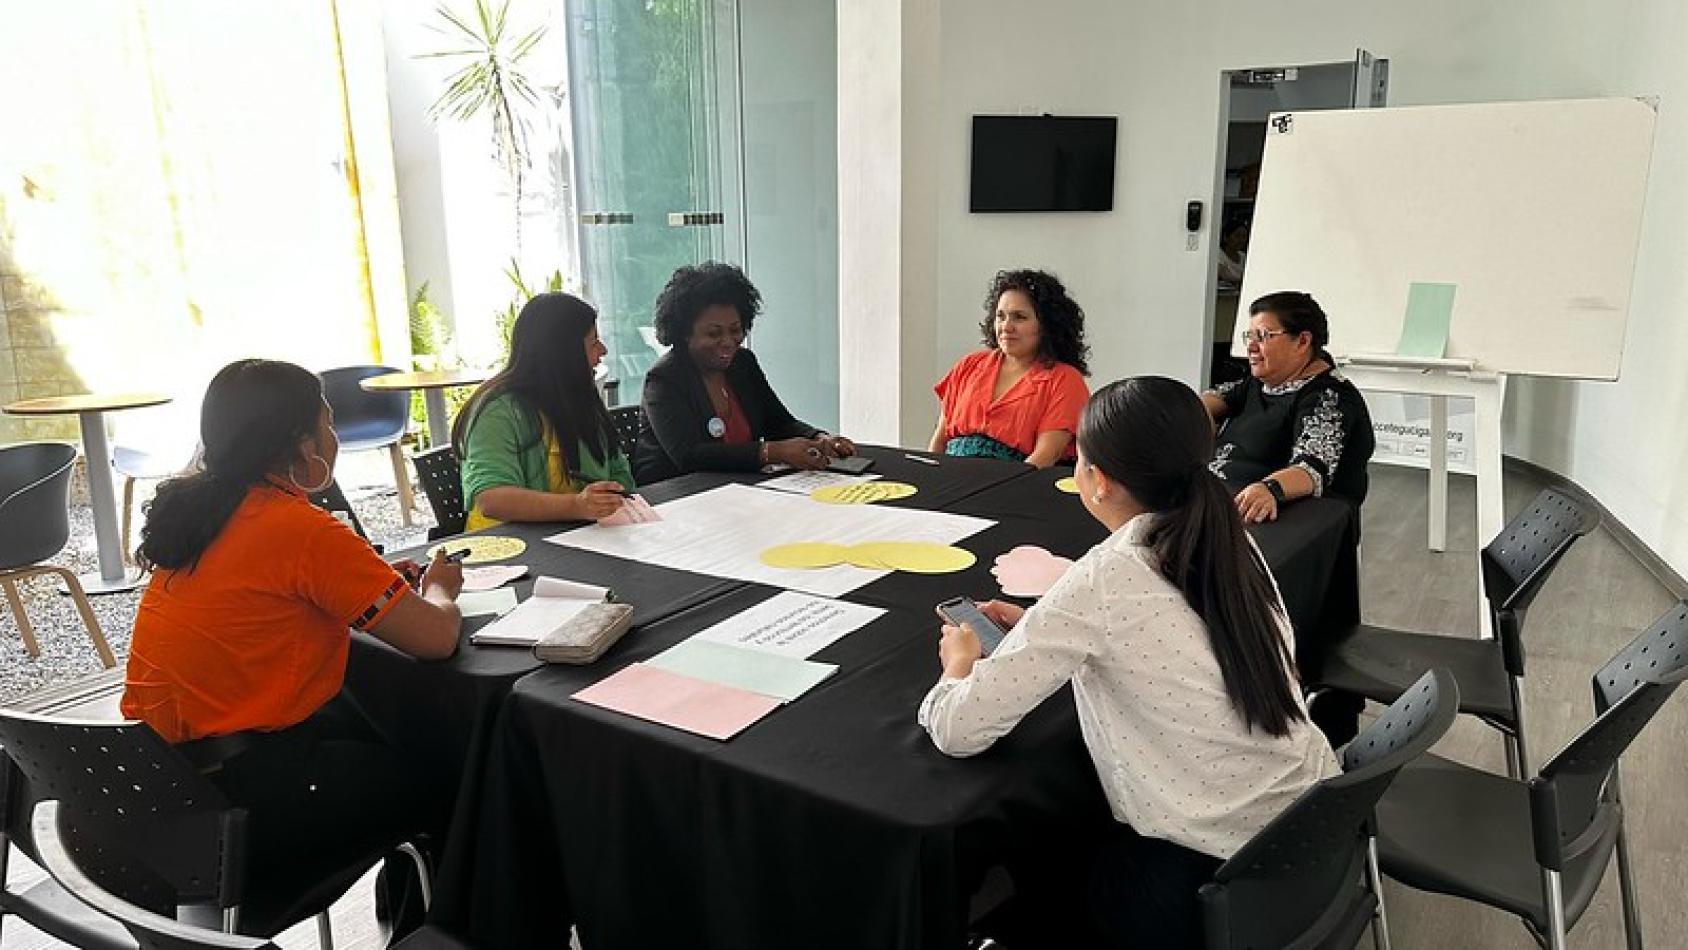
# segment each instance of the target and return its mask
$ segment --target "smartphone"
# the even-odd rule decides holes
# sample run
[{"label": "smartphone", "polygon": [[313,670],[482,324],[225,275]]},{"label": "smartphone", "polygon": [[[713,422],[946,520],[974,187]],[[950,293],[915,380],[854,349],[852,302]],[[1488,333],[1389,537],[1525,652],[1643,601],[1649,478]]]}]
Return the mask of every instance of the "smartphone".
[{"label": "smartphone", "polygon": [[936,608],[940,615],[952,624],[970,626],[981,641],[984,655],[989,656],[1000,644],[1007,634],[1000,627],[986,616],[969,597],[957,597],[940,603]]},{"label": "smartphone", "polygon": [[854,475],[864,474],[873,468],[874,463],[872,459],[859,455],[843,457],[835,457],[828,462],[827,469],[831,471]]}]

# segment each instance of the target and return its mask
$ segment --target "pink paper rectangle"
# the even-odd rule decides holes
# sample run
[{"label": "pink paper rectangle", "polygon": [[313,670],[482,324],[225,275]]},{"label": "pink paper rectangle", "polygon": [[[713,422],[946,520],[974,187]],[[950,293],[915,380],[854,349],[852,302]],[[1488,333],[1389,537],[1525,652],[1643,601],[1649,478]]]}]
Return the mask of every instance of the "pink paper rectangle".
[{"label": "pink paper rectangle", "polygon": [[655,522],[663,520],[661,515],[639,495],[635,494],[625,498],[620,508],[613,514],[599,520],[598,524],[606,526],[622,526]]},{"label": "pink paper rectangle", "polygon": [[726,740],[778,707],[780,700],[736,688],[696,679],[639,663],[634,663],[615,674],[574,694],[573,698],[586,703],[719,740]]}]

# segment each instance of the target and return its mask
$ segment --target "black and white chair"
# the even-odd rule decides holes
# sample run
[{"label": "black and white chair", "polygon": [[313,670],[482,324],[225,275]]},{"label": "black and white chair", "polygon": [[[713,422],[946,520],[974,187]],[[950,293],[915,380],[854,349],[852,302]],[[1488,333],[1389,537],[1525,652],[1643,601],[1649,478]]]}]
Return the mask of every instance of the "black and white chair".
[{"label": "black and white chair", "polygon": [[629,405],[608,410],[615,427],[620,450],[630,462],[634,455],[640,434],[647,424],[645,413],[641,405]]},{"label": "black and white chair", "polygon": [[[44,868],[64,891],[128,932],[139,950],[277,950],[277,945],[269,940],[233,934],[198,926],[146,910],[102,888],[84,873],[73,855],[60,827],[58,801],[48,800],[36,805],[33,816],[33,834]],[[436,929],[424,927],[395,946],[395,950],[467,950],[467,945]]]},{"label": "black and white chair", "polygon": [[462,533],[466,519],[466,510],[462,487],[460,462],[453,446],[448,444],[414,455],[413,459],[419,480],[435,517],[437,527],[430,529],[428,536],[430,541]]},{"label": "black and white chair", "polygon": [[1269,947],[1352,949],[1369,925],[1379,948],[1388,947],[1387,922],[1381,893],[1374,836],[1374,806],[1403,768],[1422,755],[1448,730],[1457,715],[1459,688],[1446,670],[1431,670],[1409,687],[1383,714],[1343,749],[1343,774],[1322,781],[1304,793],[1220,867],[1201,893],[1207,950],[1240,950]]},{"label": "black and white chair", "polygon": [[1641,947],[1640,917],[1625,835],[1619,785],[1619,757],[1688,675],[1688,601],[1676,604],[1603,666],[1593,677],[1595,719],[1526,782],[1465,766],[1433,755],[1405,768],[1378,806],[1380,860],[1385,873],[1408,886],[1479,902],[1518,914],[1541,944],[1558,950],[1591,903],[1615,852],[1628,947]]},{"label": "black and white chair", "polygon": [[1516,778],[1530,773],[1524,738],[1524,715],[1521,682],[1526,664],[1522,630],[1527,609],[1572,544],[1598,525],[1598,516],[1572,498],[1553,489],[1545,489],[1481,551],[1482,579],[1494,633],[1492,639],[1410,632],[1359,623],[1343,634],[1313,669],[1304,671],[1311,691],[1335,690],[1386,703],[1392,701],[1427,667],[1447,668],[1460,685],[1461,713],[1474,715],[1503,733],[1506,741],[1509,773]]},{"label": "black and white chair", "polygon": [[[143,723],[128,721],[79,721],[0,709],[0,745],[25,782],[8,781],[7,812],[15,817],[26,802],[57,800],[55,828],[78,868],[102,887],[155,915],[183,919],[220,921],[224,933],[269,936],[314,916],[323,947],[332,948],[327,908],[390,850],[404,850],[417,865],[426,893],[427,869],[419,853],[396,839],[344,866],[301,880],[275,878],[246,847],[247,812],[232,805],[186,756]],[[64,924],[45,912],[43,901],[16,903],[11,911],[51,933]],[[17,844],[34,857],[29,840]]]}]

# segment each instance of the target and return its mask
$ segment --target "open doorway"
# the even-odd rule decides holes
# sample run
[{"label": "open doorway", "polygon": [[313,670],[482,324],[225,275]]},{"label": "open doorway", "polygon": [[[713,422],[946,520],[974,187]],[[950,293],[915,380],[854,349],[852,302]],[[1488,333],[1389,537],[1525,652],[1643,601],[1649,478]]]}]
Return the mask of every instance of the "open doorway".
[{"label": "open doorway", "polygon": [[1273,112],[1379,107],[1387,102],[1388,62],[1360,49],[1352,61],[1226,70],[1221,73],[1221,109],[1218,146],[1212,262],[1207,275],[1210,329],[1207,377],[1209,386],[1244,377],[1248,372],[1246,360],[1231,356],[1232,346],[1246,319],[1246,303],[1240,297],[1269,118]]}]

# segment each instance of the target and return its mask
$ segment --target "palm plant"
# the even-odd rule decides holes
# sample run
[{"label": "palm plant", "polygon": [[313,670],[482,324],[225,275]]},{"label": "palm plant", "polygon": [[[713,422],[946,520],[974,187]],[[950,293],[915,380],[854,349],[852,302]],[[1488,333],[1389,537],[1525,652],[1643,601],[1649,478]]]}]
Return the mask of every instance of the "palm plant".
[{"label": "palm plant", "polygon": [[447,80],[447,87],[429,109],[430,118],[469,121],[483,114],[490,114],[493,157],[506,172],[513,187],[517,250],[521,245],[520,220],[524,172],[529,163],[527,140],[529,125],[525,110],[539,105],[539,97],[520,65],[547,32],[543,24],[519,36],[508,25],[509,0],[475,0],[472,23],[442,4],[436,11],[446,25],[435,29],[464,45],[460,47],[421,55],[425,58],[441,58],[463,63]]}]

